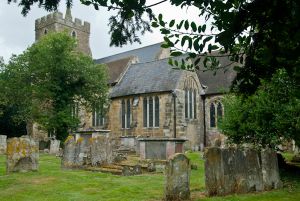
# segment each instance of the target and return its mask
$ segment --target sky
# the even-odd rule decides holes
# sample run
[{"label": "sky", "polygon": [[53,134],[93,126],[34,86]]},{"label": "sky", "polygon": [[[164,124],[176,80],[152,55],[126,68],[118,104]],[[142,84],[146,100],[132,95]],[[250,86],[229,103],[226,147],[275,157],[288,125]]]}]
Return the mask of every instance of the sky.
[{"label": "sky", "polygon": [[[0,54],[4,59],[6,63],[12,54],[20,54],[34,42],[35,38],[34,24],[36,19],[44,16],[48,14],[45,10],[36,6],[33,7],[25,18],[21,13],[21,7],[14,3],[8,5],[6,0],[0,0]],[[108,21],[109,18],[113,13],[104,8],[101,8],[97,11],[91,6],[82,5],[79,0],[75,0],[72,9],[72,16],[91,23],[90,45],[94,59],[102,58],[108,56],[149,45],[163,41],[163,38],[158,29],[154,29],[152,33],[147,33],[141,37],[142,44],[135,43],[131,45],[130,44],[122,47],[109,47],[110,40]],[[197,19],[197,10],[191,8],[187,9],[181,9],[166,2],[153,8],[155,14],[163,13],[164,17],[169,20],[180,17],[180,19]],[[63,0],[59,7],[60,12],[65,13],[65,2]],[[148,0],[149,4],[158,2],[160,0]]]}]

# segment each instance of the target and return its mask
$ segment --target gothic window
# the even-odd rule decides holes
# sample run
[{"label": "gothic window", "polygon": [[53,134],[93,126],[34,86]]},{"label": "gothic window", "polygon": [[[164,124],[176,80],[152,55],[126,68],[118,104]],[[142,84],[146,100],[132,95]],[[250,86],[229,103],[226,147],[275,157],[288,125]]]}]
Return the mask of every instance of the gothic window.
[{"label": "gothic window", "polygon": [[104,124],[105,118],[104,120],[103,108],[99,107],[95,107],[93,108],[92,119],[92,126],[95,127],[103,126]]},{"label": "gothic window", "polygon": [[210,126],[211,128],[216,127],[216,118],[215,111],[215,107],[214,103],[211,103],[210,106]]},{"label": "gothic window", "polygon": [[71,116],[74,118],[78,118],[79,116],[79,103],[78,102],[74,102],[72,106],[71,107]]},{"label": "gothic window", "polygon": [[197,112],[196,99],[196,90],[194,90],[194,96],[193,101],[194,115],[194,119],[198,118],[197,117]]},{"label": "gothic window", "polygon": [[193,108],[192,110],[193,104],[193,94],[192,90],[189,90],[189,102],[188,100],[189,104],[189,118],[192,119],[193,117],[193,112],[192,114]]},{"label": "gothic window", "polygon": [[222,119],[223,115],[223,111],[222,104],[219,102],[217,106],[217,116],[218,122]]},{"label": "gothic window", "polygon": [[218,122],[222,119],[223,115],[223,107],[221,102],[219,101],[215,101],[215,102],[210,104],[210,127],[213,128],[218,126]]},{"label": "gothic window", "polygon": [[159,99],[156,95],[153,99],[153,97],[145,97],[143,100],[143,126],[146,127],[159,127]]},{"label": "gothic window", "polygon": [[188,118],[188,90],[185,89],[185,118]]},{"label": "gothic window", "polygon": [[77,36],[75,31],[72,31],[71,36],[74,38],[78,37]]},{"label": "gothic window", "polygon": [[194,119],[196,119],[196,90],[190,89],[185,89],[185,118]]}]

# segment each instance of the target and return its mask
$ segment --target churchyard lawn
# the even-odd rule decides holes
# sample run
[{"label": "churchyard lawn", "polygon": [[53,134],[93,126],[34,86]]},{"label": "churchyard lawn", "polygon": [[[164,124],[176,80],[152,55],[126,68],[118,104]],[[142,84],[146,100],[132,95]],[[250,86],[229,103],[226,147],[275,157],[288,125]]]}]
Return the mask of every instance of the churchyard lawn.
[{"label": "churchyard lawn", "polygon": [[[10,200],[15,201],[23,200],[34,201],[38,200],[57,201],[69,200],[84,201],[94,200],[100,201],[105,200],[126,201],[159,200],[163,197],[164,185],[164,174],[148,174],[126,177],[96,172],[92,172],[81,170],[61,170],[60,165],[60,159],[50,155],[40,154],[40,165],[39,172],[23,173],[17,173],[6,175],[5,170],[5,156],[0,155],[0,201],[6,201]],[[199,170],[192,170],[191,177],[191,186],[192,200],[206,200],[213,201],[215,200],[240,201],[238,200],[247,201],[253,200],[258,201],[300,201],[300,174],[290,172],[281,174],[284,182],[284,189],[261,193],[242,195],[234,195],[223,197],[217,197],[207,198],[204,193],[205,189],[204,178],[204,162],[200,157],[200,153],[189,153],[188,157],[192,160],[192,164],[196,164]]]}]

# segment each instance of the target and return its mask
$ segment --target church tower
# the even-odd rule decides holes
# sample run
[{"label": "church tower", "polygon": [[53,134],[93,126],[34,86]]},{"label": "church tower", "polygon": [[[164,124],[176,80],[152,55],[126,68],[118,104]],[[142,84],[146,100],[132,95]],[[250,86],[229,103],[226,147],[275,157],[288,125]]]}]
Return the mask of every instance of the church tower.
[{"label": "church tower", "polygon": [[71,11],[71,9],[67,7],[66,13],[64,18],[62,12],[55,12],[43,17],[36,20],[35,23],[35,41],[39,40],[42,36],[47,34],[51,32],[58,32],[67,31],[70,35],[71,36],[77,39],[78,50],[90,56],[92,56],[89,44],[90,30],[90,23],[89,23],[85,21],[82,23],[81,19],[75,18],[73,22]]}]

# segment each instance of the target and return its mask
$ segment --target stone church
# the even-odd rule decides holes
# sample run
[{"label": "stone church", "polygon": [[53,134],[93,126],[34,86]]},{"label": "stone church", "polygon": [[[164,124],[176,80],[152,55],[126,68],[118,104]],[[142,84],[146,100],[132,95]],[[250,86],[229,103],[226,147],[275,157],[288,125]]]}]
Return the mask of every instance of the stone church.
[{"label": "stone church", "polygon": [[[168,64],[168,59],[170,56],[170,50],[161,48],[161,42],[148,46],[99,59],[94,59],[95,63],[106,64],[109,76],[108,84],[110,87],[109,97],[110,101],[105,114],[102,107],[94,108],[92,114],[88,113],[78,105],[74,110],[76,114],[81,120],[81,122],[79,130],[84,131],[110,130],[110,135],[115,137],[128,136],[175,138],[182,138],[187,139],[186,147],[195,150],[199,150],[210,144],[216,138],[222,137],[217,129],[218,125],[218,119],[222,118],[224,111],[222,100],[223,94],[229,90],[230,84],[235,75],[231,67],[227,72],[219,71],[214,76],[212,72],[200,70],[196,72],[171,68],[173,67]],[[73,20],[70,9],[67,9],[65,16],[60,12],[56,12],[36,20],[35,24],[36,40],[46,34],[51,32],[68,31],[72,37],[76,38],[78,42],[78,50],[88,55],[92,55],[89,45],[90,25],[88,22],[84,22],[76,18]],[[37,125],[32,125],[32,135],[37,137],[42,136]],[[228,65],[230,61],[226,58],[220,61],[222,65]]]}]

